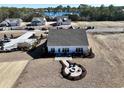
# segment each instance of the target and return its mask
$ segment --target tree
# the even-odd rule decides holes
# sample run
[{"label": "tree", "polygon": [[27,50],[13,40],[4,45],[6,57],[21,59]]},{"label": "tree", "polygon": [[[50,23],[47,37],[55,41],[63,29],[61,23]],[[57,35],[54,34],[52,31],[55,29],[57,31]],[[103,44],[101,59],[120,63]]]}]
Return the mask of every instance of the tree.
[{"label": "tree", "polygon": [[67,14],[69,15],[65,15],[69,17],[69,19],[71,19],[73,21],[77,21],[81,20],[81,17],[76,14]]},{"label": "tree", "polygon": [[69,12],[70,12],[71,7],[69,5],[66,7],[68,13]]}]

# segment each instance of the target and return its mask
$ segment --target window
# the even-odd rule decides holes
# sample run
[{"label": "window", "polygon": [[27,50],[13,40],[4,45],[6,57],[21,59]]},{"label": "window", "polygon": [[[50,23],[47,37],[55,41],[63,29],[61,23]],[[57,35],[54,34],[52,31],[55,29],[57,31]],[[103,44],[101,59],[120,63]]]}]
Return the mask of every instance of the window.
[{"label": "window", "polygon": [[55,52],[55,48],[51,48],[51,52],[54,53]]},{"label": "window", "polygon": [[79,53],[79,52],[83,52],[83,48],[76,48],[76,52]]},{"label": "window", "polygon": [[83,52],[83,48],[80,48],[80,52]]},{"label": "window", "polygon": [[58,52],[60,52],[60,48],[59,47]]},{"label": "window", "polygon": [[79,48],[76,48],[76,52],[79,52]]},{"label": "window", "polygon": [[63,48],[62,52],[67,53],[65,52],[69,52],[69,48]]},{"label": "window", "polygon": [[66,52],[69,52],[69,48],[66,48]]}]

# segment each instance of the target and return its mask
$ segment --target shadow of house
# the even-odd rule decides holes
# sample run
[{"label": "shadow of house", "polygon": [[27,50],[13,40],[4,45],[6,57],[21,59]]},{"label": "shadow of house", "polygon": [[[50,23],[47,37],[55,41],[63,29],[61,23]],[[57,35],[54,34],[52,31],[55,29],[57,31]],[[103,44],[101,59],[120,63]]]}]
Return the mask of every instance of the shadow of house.
[{"label": "shadow of house", "polygon": [[47,57],[47,53],[48,55],[47,50],[46,44],[47,46],[47,40],[46,42],[31,50],[26,53],[29,55],[34,59],[44,58]]}]

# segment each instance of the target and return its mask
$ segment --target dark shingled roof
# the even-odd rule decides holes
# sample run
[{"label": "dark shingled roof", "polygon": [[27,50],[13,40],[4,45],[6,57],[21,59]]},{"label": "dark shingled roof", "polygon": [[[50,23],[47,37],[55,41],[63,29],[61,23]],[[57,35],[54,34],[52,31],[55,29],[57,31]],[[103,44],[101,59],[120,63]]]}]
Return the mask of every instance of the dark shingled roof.
[{"label": "dark shingled roof", "polygon": [[63,29],[55,30],[57,29],[53,29],[49,31],[47,45],[50,46],[83,46],[87,45],[85,46],[90,45],[88,43],[87,36],[85,31],[80,29]]}]

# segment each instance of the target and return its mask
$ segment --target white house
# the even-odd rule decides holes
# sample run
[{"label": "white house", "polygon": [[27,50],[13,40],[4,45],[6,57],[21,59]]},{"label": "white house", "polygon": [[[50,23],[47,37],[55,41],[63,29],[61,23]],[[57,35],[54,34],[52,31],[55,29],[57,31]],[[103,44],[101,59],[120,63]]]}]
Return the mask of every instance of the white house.
[{"label": "white house", "polygon": [[23,19],[17,18],[8,18],[6,19],[2,22],[0,24],[4,26],[21,26],[22,20]]},{"label": "white house", "polygon": [[56,30],[57,29],[53,30],[50,30],[48,35],[48,39],[47,43],[48,53],[61,54],[70,54],[74,53],[83,54],[87,54],[89,51],[88,45],[89,47],[89,45],[86,32],[84,30],[78,29],[62,29]]},{"label": "white house", "polygon": [[46,18],[42,17],[34,17],[31,22],[31,25],[34,26],[40,26],[45,25],[47,21],[46,22]]},{"label": "white house", "polygon": [[57,26],[64,25],[71,25],[71,20],[67,17],[69,16],[59,16],[56,18],[57,22]]}]

